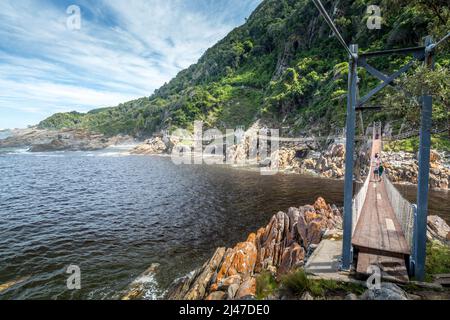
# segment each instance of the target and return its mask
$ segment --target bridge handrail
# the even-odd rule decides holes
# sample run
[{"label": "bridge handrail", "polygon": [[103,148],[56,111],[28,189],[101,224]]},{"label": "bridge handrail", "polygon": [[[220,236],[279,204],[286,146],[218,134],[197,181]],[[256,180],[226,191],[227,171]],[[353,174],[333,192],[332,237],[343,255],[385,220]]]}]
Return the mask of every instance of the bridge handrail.
[{"label": "bridge handrail", "polygon": [[363,185],[357,194],[353,199],[353,203],[352,208],[353,212],[352,223],[352,234],[354,234],[357,224],[363,208],[366,198],[370,182],[371,174],[370,169],[367,176],[367,177]]},{"label": "bridge handrail", "polygon": [[393,208],[396,216],[400,224],[406,240],[411,250],[413,249],[414,225],[415,217],[415,213],[414,206],[402,196],[396,187],[392,183],[386,175],[384,179],[385,184],[388,197]]},{"label": "bridge handrail", "polygon": [[[372,159],[370,159],[369,167],[369,171],[366,179],[363,185],[359,191],[353,199],[352,204],[352,234],[354,234],[356,227],[364,205],[367,195],[370,182],[372,175]],[[373,127],[373,132],[372,141],[381,138],[381,122],[374,122]]]}]

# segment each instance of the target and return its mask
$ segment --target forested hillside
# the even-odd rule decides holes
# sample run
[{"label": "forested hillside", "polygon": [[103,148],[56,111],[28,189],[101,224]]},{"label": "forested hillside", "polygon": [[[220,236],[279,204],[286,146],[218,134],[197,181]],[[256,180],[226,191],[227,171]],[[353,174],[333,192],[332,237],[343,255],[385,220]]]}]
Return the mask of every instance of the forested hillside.
[{"label": "forested hillside", "polygon": [[[180,73],[171,81],[160,88],[152,95],[111,108],[95,110],[86,114],[73,113],[57,114],[40,123],[41,128],[79,127],[111,134],[125,133],[143,137],[162,129],[190,128],[194,120],[202,120],[209,126],[225,127],[248,126],[257,119],[262,118],[288,128],[289,133],[328,131],[344,127],[345,117],[348,66],[346,53],[337,41],[311,1],[307,0],[265,0],[248,19],[244,25],[235,29],[220,42],[205,52],[198,62]],[[450,30],[450,12],[447,0],[331,0],[323,0],[324,5],[333,16],[347,43],[358,43],[361,51],[422,45],[423,37],[429,34],[438,40]],[[450,89],[449,80],[450,56],[447,44],[439,50],[435,72],[430,72],[417,67],[402,82],[417,94],[427,85],[435,95],[434,126],[445,128],[448,124],[448,111],[450,107]],[[392,90],[386,90],[371,103],[385,106],[382,112],[368,112],[364,114],[365,121],[380,120],[384,121],[391,120],[394,127],[414,126],[417,121],[416,105]],[[382,8],[383,21],[381,30],[368,30],[367,25],[367,6],[377,4]],[[392,59],[376,59],[371,63],[389,73],[403,64],[410,58],[399,56]],[[376,80],[361,69],[361,95],[377,84]]]}]

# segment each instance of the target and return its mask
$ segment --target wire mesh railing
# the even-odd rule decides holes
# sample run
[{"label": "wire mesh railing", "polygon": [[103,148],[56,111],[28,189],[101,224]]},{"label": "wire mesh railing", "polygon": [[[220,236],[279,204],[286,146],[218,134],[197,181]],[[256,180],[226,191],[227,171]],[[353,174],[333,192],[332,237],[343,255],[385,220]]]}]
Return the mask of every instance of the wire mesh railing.
[{"label": "wire mesh railing", "polygon": [[385,177],[384,180],[388,197],[392,206],[397,219],[401,226],[403,233],[408,244],[411,250],[413,249],[414,228],[415,214],[414,206],[402,196],[396,187],[391,182],[388,177]]},{"label": "wire mesh railing", "polygon": [[357,194],[353,199],[352,212],[353,217],[352,218],[352,234],[354,234],[357,224],[363,208],[366,198],[370,181],[371,176],[370,171],[363,185]]}]

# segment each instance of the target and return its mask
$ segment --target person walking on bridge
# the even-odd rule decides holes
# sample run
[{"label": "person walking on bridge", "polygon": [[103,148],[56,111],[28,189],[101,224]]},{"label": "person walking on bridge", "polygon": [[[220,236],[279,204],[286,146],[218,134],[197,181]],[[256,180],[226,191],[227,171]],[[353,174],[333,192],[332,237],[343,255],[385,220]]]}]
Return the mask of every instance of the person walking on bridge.
[{"label": "person walking on bridge", "polygon": [[379,167],[378,168],[378,178],[379,180],[377,181],[381,182],[382,180],[383,175],[384,171],[384,168],[382,164],[380,163]]},{"label": "person walking on bridge", "polygon": [[380,161],[380,157],[378,153],[376,153],[373,161],[374,169],[374,173],[373,171],[374,176],[374,180],[377,181],[378,181],[380,177],[379,173]]}]

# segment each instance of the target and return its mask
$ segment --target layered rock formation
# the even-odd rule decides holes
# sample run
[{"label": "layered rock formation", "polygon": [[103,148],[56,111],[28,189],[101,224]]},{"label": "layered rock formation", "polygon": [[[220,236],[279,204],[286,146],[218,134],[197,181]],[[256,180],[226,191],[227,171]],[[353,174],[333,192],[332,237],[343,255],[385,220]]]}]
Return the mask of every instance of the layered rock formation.
[{"label": "layered rock formation", "polygon": [[[418,162],[417,157],[414,153],[400,152],[387,152],[383,154],[383,160],[386,172],[392,182],[397,183],[405,183],[418,184]],[[430,162],[431,169],[430,170],[430,187],[434,189],[448,189],[449,187],[450,167],[445,162],[440,154],[432,150]]]},{"label": "layered rock formation", "polygon": [[155,138],[151,139],[150,139],[141,144],[136,147],[130,152],[131,154],[142,155],[151,155],[162,154],[168,152],[168,150],[169,146],[164,142],[162,138],[158,137]]},{"label": "layered rock formation", "polygon": [[299,171],[302,173],[312,172],[317,174],[323,177],[328,178],[343,179],[345,172],[345,145],[337,143],[332,143],[326,151],[313,153],[308,157],[300,163]]},{"label": "layered rock formation", "polygon": [[180,300],[200,300],[249,299],[254,298],[256,291],[256,276],[263,271],[272,272],[277,278],[304,265],[305,261],[312,250],[322,239],[324,232],[328,229],[340,229],[342,224],[342,215],[336,207],[328,205],[323,198],[319,198],[314,205],[297,208],[290,208],[287,213],[280,212],[273,216],[268,225],[254,233],[250,234],[246,241],[238,244],[233,249],[218,248],[211,259],[200,268],[189,275],[176,281],[168,291],[166,298]]},{"label": "layered rock formation", "polygon": [[340,143],[331,143],[324,149],[313,139],[301,139],[297,142],[279,142],[279,150],[273,152],[271,157],[263,158],[258,154],[258,150],[253,150],[258,145],[251,139],[247,136],[256,135],[261,128],[256,124],[244,134],[248,137],[243,139],[241,143],[228,148],[227,152],[232,162],[237,165],[258,165],[261,167],[267,167],[273,164],[275,160],[278,162],[278,169],[283,172],[292,173],[309,174],[323,177],[340,179],[344,177],[345,146]]},{"label": "layered rock formation", "polygon": [[107,137],[102,134],[93,133],[88,131],[75,129],[51,130],[32,128],[29,129],[13,130],[10,135],[5,139],[0,140],[0,148],[27,148],[32,152],[70,151],[90,151],[103,149],[109,146],[133,141],[133,138],[126,136]]}]

